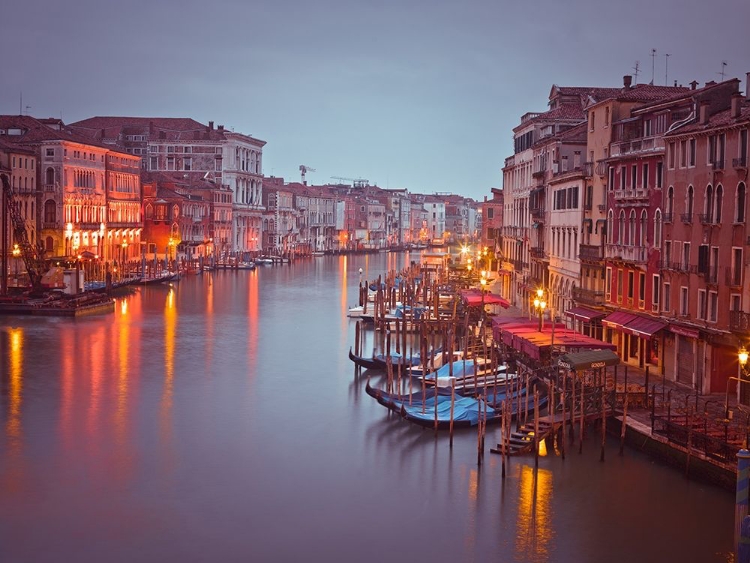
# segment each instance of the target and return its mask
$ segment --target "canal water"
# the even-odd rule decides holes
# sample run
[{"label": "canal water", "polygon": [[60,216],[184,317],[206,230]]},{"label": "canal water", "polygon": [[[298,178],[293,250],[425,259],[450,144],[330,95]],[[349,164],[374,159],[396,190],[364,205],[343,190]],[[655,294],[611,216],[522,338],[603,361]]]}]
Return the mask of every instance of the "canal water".
[{"label": "canal water", "polygon": [[[599,437],[593,433],[584,443],[584,452],[542,456],[535,471],[533,456],[512,458],[506,480],[501,479],[501,457],[488,453],[478,469],[476,430],[458,431],[451,451],[446,434],[439,437],[390,415],[364,392],[365,379],[356,377],[347,353],[354,340],[354,326],[345,311],[356,302],[360,266],[368,280],[417,258],[404,253],[352,257],[321,257],[295,264],[187,277],[171,286],[141,288],[117,301],[115,314],[79,319],[0,317],[0,561],[7,562],[293,561],[558,562],[706,562],[731,560],[734,509],[733,494],[685,479],[680,471],[660,465],[630,448],[620,458],[616,439],[609,442],[605,462],[599,462]],[[498,428],[489,426],[486,447],[497,443]]]}]

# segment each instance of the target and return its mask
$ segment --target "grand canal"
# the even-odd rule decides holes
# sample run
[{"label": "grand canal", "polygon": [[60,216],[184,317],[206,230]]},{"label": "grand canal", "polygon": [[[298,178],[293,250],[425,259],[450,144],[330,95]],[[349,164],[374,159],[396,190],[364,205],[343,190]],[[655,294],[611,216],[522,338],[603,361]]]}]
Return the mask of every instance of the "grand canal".
[{"label": "grand canal", "polygon": [[[543,456],[536,471],[533,457],[513,458],[507,478],[502,481],[500,457],[487,452],[482,468],[477,468],[477,437],[473,429],[458,433],[452,451],[447,440],[392,417],[364,392],[364,380],[356,377],[346,353],[354,340],[354,325],[346,317],[346,308],[356,303],[360,266],[366,279],[407,264],[414,255],[384,255],[318,258],[296,264],[188,277],[170,287],[147,287],[118,299],[115,314],[74,320],[0,317],[0,562],[278,561],[426,561],[610,562],[729,561],[732,548],[734,503],[733,494],[685,479],[679,471],[659,465],[630,448],[620,458],[616,441],[610,442],[605,463],[599,462],[598,436],[585,441],[583,455]],[[489,427],[487,446],[496,444],[497,428]]]}]

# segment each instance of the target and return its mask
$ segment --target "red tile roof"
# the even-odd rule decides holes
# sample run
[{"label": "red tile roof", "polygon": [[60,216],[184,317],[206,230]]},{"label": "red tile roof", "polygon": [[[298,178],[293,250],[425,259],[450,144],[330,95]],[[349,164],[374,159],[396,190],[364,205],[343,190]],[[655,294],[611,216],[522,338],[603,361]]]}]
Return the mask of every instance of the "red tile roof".
[{"label": "red tile roof", "polygon": [[750,123],[750,102],[743,99],[739,117],[731,117],[731,109],[720,111],[711,116],[706,123],[702,123],[694,122],[678,128],[672,132],[665,135],[667,137],[683,135],[682,134],[699,132],[727,127],[736,124],[746,124]]},{"label": "red tile roof", "polygon": [[182,141],[199,140],[209,140],[220,141],[225,139],[224,131],[200,123],[190,118],[127,117],[109,116],[98,116],[71,123],[69,126],[82,133],[96,139],[118,139],[121,134],[136,134],[148,136],[150,140],[159,140],[161,131],[165,133],[166,140]]}]

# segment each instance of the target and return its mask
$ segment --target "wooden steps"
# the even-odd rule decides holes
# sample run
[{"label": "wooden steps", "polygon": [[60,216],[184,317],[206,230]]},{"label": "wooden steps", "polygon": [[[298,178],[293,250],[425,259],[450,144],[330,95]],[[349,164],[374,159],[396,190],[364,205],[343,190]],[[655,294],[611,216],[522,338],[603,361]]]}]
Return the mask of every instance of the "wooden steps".
[{"label": "wooden steps", "polygon": [[[542,441],[552,432],[553,424],[543,420],[539,420],[539,436],[537,441],[535,439],[533,422],[527,423],[516,431],[512,431],[510,436],[507,455],[518,455],[533,451],[536,443]],[[502,454],[504,449],[504,444],[500,443],[494,448],[490,448],[492,453]]]}]

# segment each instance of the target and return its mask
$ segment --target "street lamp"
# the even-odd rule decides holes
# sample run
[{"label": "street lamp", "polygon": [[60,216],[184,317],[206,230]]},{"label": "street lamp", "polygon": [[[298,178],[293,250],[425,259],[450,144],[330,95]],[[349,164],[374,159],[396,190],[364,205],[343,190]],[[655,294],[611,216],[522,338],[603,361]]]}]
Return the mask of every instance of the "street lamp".
[{"label": "street lamp", "polygon": [[543,313],[545,309],[547,304],[543,297],[544,295],[544,291],[542,288],[538,288],[536,292],[536,297],[533,302],[534,307],[538,311],[539,319],[539,332],[543,331],[542,330],[543,324]]},{"label": "street lamp", "polygon": [[14,243],[12,254],[14,258],[14,264],[15,278],[14,282],[17,288],[18,284],[18,259],[21,252],[19,247],[17,243]]},{"label": "street lamp", "polygon": [[[725,396],[725,423],[728,423],[732,419],[732,414],[729,409],[729,390],[730,382],[734,380],[739,384],[746,383],[750,383],[750,380],[739,377],[729,377],[727,380]],[[738,358],[742,375],[747,373],[747,365],[749,354],[743,344],[738,351]],[[738,385],[738,391],[740,390]]]},{"label": "street lamp", "polygon": [[482,317],[484,320],[485,312],[485,292],[488,281],[486,276],[487,272],[483,270],[481,273],[480,283],[481,285],[481,293],[482,313]]}]

